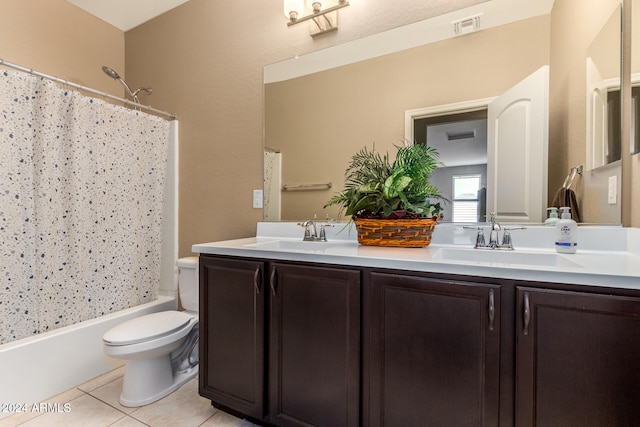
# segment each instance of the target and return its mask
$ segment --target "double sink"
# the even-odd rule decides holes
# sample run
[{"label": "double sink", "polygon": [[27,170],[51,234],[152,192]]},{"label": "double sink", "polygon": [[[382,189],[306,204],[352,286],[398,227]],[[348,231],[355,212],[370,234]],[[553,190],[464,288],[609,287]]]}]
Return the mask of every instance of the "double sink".
[{"label": "double sink", "polygon": [[[458,263],[497,266],[530,267],[542,268],[546,267],[580,269],[582,265],[572,259],[576,255],[565,255],[556,253],[549,250],[515,250],[511,251],[501,250],[486,250],[469,248],[461,246],[432,245],[424,249],[403,249],[407,251],[411,251],[412,255],[419,255],[424,257],[425,261],[451,263]],[[357,255],[362,251],[366,251],[368,256],[385,256],[386,251],[398,251],[398,248],[390,248],[366,246],[360,246],[357,242],[349,240],[340,240],[321,242],[316,242],[288,239],[272,239],[247,244],[243,247],[266,251],[287,252],[334,255],[339,256]]]}]

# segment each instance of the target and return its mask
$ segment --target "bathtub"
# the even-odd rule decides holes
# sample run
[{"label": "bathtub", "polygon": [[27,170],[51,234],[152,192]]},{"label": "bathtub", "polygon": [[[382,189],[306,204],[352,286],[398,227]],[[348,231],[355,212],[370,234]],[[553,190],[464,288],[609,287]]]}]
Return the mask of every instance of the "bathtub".
[{"label": "bathtub", "polygon": [[[17,404],[33,405],[111,370],[124,364],[121,360],[110,358],[103,354],[102,336],[107,330],[124,321],[149,313],[177,309],[177,298],[169,296],[159,296],[156,301],[127,309],[98,318],[72,325],[6,344],[0,346],[0,403],[4,405]],[[0,411],[0,420],[12,413]]]}]

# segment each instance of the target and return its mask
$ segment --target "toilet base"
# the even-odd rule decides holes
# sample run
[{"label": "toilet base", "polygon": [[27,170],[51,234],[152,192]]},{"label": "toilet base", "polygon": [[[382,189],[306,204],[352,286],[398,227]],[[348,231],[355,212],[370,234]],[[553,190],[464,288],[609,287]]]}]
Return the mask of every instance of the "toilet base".
[{"label": "toilet base", "polygon": [[123,381],[123,389],[120,398],[120,404],[126,407],[137,407],[146,405],[154,402],[168,395],[196,376],[198,372],[199,365],[174,373],[172,371],[170,355],[166,355],[150,359],[131,359],[126,361],[125,373]]}]

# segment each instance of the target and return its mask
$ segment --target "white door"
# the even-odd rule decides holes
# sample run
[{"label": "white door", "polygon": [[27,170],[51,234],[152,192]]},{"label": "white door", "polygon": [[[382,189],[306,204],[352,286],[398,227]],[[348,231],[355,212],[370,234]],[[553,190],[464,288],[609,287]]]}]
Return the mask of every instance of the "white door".
[{"label": "white door", "polygon": [[541,223],[545,220],[547,203],[548,123],[548,92],[549,66],[544,66],[491,102],[488,107],[487,150],[488,154],[487,187],[487,213],[495,212],[497,221],[525,223]]},{"label": "white door", "polygon": [[607,113],[607,87],[604,79],[592,59],[588,56],[587,61],[587,70],[586,74],[587,80],[587,129],[587,153],[586,166],[587,170],[594,169],[607,163],[608,134],[607,127],[608,122]]}]

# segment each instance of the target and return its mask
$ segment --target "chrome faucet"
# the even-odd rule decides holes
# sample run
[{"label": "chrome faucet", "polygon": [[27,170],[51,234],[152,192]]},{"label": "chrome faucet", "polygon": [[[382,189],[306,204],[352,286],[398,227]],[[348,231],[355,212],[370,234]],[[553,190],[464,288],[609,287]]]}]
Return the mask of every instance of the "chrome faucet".
[{"label": "chrome faucet", "polygon": [[304,227],[304,234],[303,241],[318,241],[319,237],[317,233],[316,221],[314,220],[307,220],[302,223],[302,227]]},{"label": "chrome faucet", "polygon": [[[320,224],[317,223],[317,215],[314,215],[314,219],[305,221],[299,225],[304,228],[304,234],[303,241],[314,241],[327,242],[325,227],[333,227],[333,224],[329,223],[328,217],[326,223]],[[318,224],[320,228],[318,233]]]},{"label": "chrome faucet", "polygon": [[495,219],[495,213],[491,213],[489,222],[490,228],[490,236],[488,246],[492,249],[499,248],[500,246],[498,242],[499,234],[501,227],[499,223]]},{"label": "chrome faucet", "polygon": [[[526,228],[524,227],[506,227],[503,229],[501,225],[496,220],[496,214],[491,212],[488,224],[490,231],[488,244],[487,242],[486,244],[484,231],[483,227],[477,227],[477,234],[474,249],[508,250],[514,250],[511,232],[511,230],[521,230]],[[501,243],[499,237],[499,231],[504,230]],[[464,226],[465,229],[476,229],[476,227]]]}]

